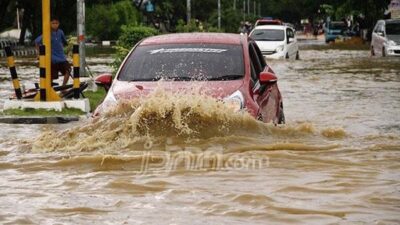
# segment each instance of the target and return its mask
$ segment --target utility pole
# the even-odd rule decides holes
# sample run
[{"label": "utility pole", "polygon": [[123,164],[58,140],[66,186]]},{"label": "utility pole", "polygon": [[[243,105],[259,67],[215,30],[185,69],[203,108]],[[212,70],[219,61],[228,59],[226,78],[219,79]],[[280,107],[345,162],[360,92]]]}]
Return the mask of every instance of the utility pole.
[{"label": "utility pole", "polygon": [[236,10],[236,0],[234,0],[233,5],[233,9]]},{"label": "utility pole", "polygon": [[189,24],[191,19],[191,0],[187,0],[187,24]]},{"label": "utility pole", "polygon": [[221,27],[221,0],[218,0],[218,28],[220,31]]},{"label": "utility pole", "polygon": [[247,0],[247,14],[250,15],[250,0]]},{"label": "utility pole", "polygon": [[79,64],[80,68],[80,76],[85,76],[86,67],[85,54],[85,4],[85,0],[77,0],[77,27],[78,39],[80,60]]},{"label": "utility pole", "polygon": [[246,19],[246,3],[245,5],[246,0],[243,0],[243,21],[247,20]]},{"label": "utility pole", "polygon": [[254,0],[253,5],[253,9],[254,15],[257,15],[256,10],[256,1]]},{"label": "utility pole", "polygon": [[261,2],[259,2],[258,5],[258,14],[260,18],[261,16]]}]

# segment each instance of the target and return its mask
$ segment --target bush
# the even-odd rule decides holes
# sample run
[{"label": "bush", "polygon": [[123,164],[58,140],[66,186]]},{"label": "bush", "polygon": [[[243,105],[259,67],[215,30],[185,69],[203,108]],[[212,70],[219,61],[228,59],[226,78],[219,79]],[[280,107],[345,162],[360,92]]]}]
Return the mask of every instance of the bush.
[{"label": "bush", "polygon": [[159,34],[158,30],[155,29],[150,27],[128,25],[128,26],[121,26],[122,32],[118,40],[117,45],[115,48],[116,49],[116,53],[115,58],[113,63],[114,73],[118,69],[124,59],[131,49],[132,48],[141,40],[147,37],[153,36]]},{"label": "bush", "polygon": [[131,24],[136,25],[140,23],[140,15],[138,11],[133,7],[132,3],[128,0],[124,0],[114,4],[101,4],[95,5],[87,10],[87,33],[90,35],[95,37],[99,40],[117,40],[121,32],[121,25]]},{"label": "bush", "polygon": [[152,36],[159,34],[158,30],[155,29],[150,27],[140,26],[134,26],[130,25],[126,26],[125,25],[121,27],[122,31],[122,32],[118,40],[118,46],[125,48],[130,49],[137,43],[144,38]]}]

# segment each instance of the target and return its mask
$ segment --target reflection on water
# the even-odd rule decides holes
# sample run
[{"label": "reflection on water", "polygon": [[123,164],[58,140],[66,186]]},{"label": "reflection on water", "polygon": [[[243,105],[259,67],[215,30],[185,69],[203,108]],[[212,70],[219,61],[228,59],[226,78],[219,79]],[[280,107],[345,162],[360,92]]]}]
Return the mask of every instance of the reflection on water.
[{"label": "reflection on water", "polygon": [[[259,123],[245,114],[234,114],[219,102],[196,95],[175,95],[161,91],[139,103],[126,104],[117,114],[111,114],[97,121],[87,121],[83,124],[74,123],[60,126],[24,125],[1,125],[0,148],[0,223],[69,224],[109,223],[114,224],[241,224],[400,224],[399,210],[400,150],[400,66],[399,59],[370,58],[367,51],[306,50],[301,52],[302,61],[275,61],[269,62],[278,74],[288,124],[281,127]],[[7,80],[0,85],[9,85]]]}]

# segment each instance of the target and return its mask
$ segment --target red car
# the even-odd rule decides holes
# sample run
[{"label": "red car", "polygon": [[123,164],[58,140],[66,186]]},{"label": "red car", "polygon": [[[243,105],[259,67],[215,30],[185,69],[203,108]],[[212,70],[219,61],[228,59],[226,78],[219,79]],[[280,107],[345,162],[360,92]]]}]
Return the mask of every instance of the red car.
[{"label": "red car", "polygon": [[95,80],[97,84],[103,86],[109,91],[102,104],[96,110],[94,115],[101,114],[109,104],[114,104],[121,99],[131,99],[150,92],[156,88],[159,79],[166,78],[166,82],[170,82],[169,88],[179,90],[191,85],[187,82],[204,82],[210,96],[224,100],[233,100],[236,111],[246,110],[254,117],[265,122],[272,122],[277,124],[285,122],[281,93],[278,88],[276,76],[273,71],[266,63],[256,43],[245,35],[218,33],[183,33],[156,36],[145,39],[138,43],[130,52],[119,69],[113,81],[110,75],[102,75]]}]

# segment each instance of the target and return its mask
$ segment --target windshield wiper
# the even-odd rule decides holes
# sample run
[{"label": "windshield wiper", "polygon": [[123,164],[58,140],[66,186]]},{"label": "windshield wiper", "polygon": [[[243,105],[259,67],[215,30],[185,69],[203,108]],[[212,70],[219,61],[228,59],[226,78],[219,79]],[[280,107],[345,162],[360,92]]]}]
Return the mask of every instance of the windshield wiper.
[{"label": "windshield wiper", "polygon": [[210,78],[207,80],[236,80],[241,79],[245,76],[243,75],[222,75],[224,76]]},{"label": "windshield wiper", "polygon": [[173,77],[165,77],[164,79],[168,81],[168,80],[181,81],[190,81],[194,79],[191,77],[179,76],[175,76]]}]

